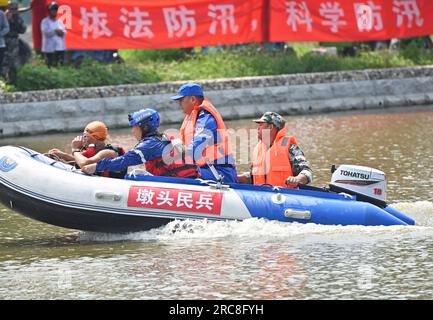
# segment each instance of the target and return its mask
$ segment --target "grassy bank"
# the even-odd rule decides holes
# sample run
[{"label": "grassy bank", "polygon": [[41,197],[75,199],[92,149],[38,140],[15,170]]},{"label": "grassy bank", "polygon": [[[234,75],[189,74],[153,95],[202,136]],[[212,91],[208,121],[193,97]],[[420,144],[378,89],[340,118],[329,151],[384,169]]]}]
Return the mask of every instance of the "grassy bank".
[{"label": "grassy bank", "polygon": [[384,51],[380,52],[364,51],[359,52],[356,56],[348,57],[317,56],[308,53],[312,45],[294,45],[294,50],[281,52],[269,52],[256,45],[251,45],[235,50],[224,50],[203,54],[199,52],[186,53],[182,50],[133,50],[119,51],[125,63],[108,65],[87,61],[79,68],[71,66],[49,69],[44,64],[39,58],[34,58],[31,62],[20,69],[18,75],[18,82],[16,86],[6,86],[5,91],[21,91],[109,85],[147,83],[165,81],[226,78],[231,77],[257,76],[302,73],[379,68],[402,67],[433,64],[433,53],[421,49],[414,45],[403,48],[398,55]]}]

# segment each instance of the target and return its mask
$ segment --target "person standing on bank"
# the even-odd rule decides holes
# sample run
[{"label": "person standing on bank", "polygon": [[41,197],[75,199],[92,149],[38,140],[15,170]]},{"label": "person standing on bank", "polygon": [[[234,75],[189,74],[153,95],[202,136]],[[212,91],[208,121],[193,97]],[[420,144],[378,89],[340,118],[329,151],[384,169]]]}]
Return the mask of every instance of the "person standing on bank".
[{"label": "person standing on bank", "polygon": [[223,178],[223,182],[228,183],[237,183],[237,175],[234,158],[231,149],[227,129],[220,114],[208,99],[204,98],[204,94],[200,85],[193,83],[188,83],[180,87],[178,95],[171,97],[172,100],[177,101],[185,117],[180,130],[180,136],[182,143],[186,146],[187,154],[191,156],[194,162],[199,167],[202,179],[207,180],[216,180],[208,165],[213,165],[216,170]]},{"label": "person standing on bank", "polygon": [[2,76],[3,72],[2,68],[3,64],[4,55],[6,50],[5,36],[8,34],[9,30],[9,25],[8,20],[6,16],[2,10],[0,8],[0,77]]},{"label": "person standing on bank", "polygon": [[42,53],[45,55],[46,63],[49,67],[63,65],[64,61],[65,45],[65,40],[66,30],[62,22],[57,19],[57,14],[59,6],[56,2],[51,2],[48,7],[49,16],[44,18],[41,23],[42,41]]},{"label": "person standing on bank", "polygon": [[9,32],[5,37],[5,41],[7,49],[5,52],[3,64],[4,73],[7,78],[8,82],[12,84],[16,84],[17,76],[17,70],[19,66],[19,35],[26,33],[26,27],[23,20],[19,14],[18,4],[17,0],[10,0],[7,8],[6,14],[10,28]]},{"label": "person standing on bank", "polygon": [[285,121],[283,117],[274,112],[265,112],[261,118],[253,121],[258,123],[258,137],[259,141],[254,150],[253,155],[251,171],[243,174],[238,177],[240,183],[248,183],[258,185],[268,185],[292,188],[297,188],[299,184],[308,184],[312,182],[313,177],[313,173],[309,163],[306,159],[303,152],[297,143],[295,137],[288,135],[285,126]]}]

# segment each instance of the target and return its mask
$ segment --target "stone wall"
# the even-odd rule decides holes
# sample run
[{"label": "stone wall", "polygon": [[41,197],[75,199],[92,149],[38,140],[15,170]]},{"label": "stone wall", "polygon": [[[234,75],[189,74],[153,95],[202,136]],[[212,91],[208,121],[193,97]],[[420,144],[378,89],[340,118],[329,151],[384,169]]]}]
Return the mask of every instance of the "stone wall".
[{"label": "stone wall", "polygon": [[[238,119],[256,117],[268,110],[276,111],[284,115],[354,110],[433,104],[433,66],[431,67],[399,68],[389,69],[319,73],[198,81],[204,88],[206,96],[216,105],[225,119]],[[126,114],[145,107],[156,108],[161,114],[162,122],[166,124],[175,123],[179,126],[183,118],[176,103],[170,101],[169,97],[175,94],[182,82],[169,82],[154,84],[129,85],[23,92],[0,95],[0,137],[5,137],[63,131],[80,131],[86,123],[95,120],[102,120],[111,128],[127,127]]]}]

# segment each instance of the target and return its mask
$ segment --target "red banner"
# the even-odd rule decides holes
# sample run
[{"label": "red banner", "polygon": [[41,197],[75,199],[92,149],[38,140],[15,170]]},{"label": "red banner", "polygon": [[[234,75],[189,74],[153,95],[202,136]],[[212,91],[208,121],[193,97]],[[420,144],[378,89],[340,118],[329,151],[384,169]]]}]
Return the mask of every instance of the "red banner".
[{"label": "red banner", "polygon": [[[314,0],[191,0],[187,1],[175,0],[59,0],[59,17],[67,28],[66,45],[68,49],[159,49],[258,42],[315,41],[364,41],[419,36],[433,34],[433,19],[428,18],[433,12],[433,0]],[[35,0],[34,7],[33,31],[35,48],[40,48],[40,22],[47,13],[46,4],[50,1],[44,0]]]},{"label": "red banner", "polygon": [[429,18],[433,11],[433,1],[429,0],[342,0],[338,1],[320,0],[301,1],[279,0],[272,0],[270,23],[270,41],[274,42],[283,41],[319,41],[324,42],[384,40],[394,38],[413,37],[433,34],[433,19]]},{"label": "red banner", "polygon": [[153,187],[144,187],[132,186],[130,189],[128,199],[128,206],[161,209],[175,211],[201,213],[215,215],[221,215],[222,194],[218,192],[207,192]]},{"label": "red banner", "polygon": [[212,45],[258,42],[263,38],[261,24],[262,5],[261,1],[243,0],[220,0],[216,1],[202,0],[181,1],[177,0],[87,0],[61,0],[58,16],[67,29],[66,44],[68,49],[125,49],[140,48],[145,49],[190,47]]}]

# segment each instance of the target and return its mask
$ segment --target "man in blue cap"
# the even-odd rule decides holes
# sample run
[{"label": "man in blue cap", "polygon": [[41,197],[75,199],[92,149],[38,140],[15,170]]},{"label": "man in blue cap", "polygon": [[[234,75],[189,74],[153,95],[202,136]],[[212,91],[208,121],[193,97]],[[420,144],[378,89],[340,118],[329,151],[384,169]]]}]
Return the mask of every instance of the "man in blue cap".
[{"label": "man in blue cap", "polygon": [[171,97],[171,99],[178,102],[181,110],[186,115],[180,130],[180,138],[187,149],[187,153],[192,156],[193,162],[199,166],[202,179],[209,180],[216,180],[209,166],[210,165],[214,167],[225,183],[237,183],[237,175],[234,158],[231,149],[228,136],[227,129],[220,114],[208,99],[204,99],[204,94],[201,86],[195,83],[187,83],[179,88],[178,95]]}]

